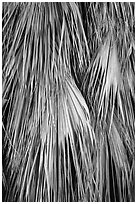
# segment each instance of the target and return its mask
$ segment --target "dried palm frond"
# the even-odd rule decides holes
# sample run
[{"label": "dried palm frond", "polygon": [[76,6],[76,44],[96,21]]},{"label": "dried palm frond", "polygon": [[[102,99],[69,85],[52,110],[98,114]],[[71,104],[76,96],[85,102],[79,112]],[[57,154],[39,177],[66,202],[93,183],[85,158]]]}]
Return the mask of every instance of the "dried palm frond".
[{"label": "dried palm frond", "polygon": [[[74,3],[18,3],[10,4],[4,3],[3,7],[5,12],[4,19],[3,35],[5,36],[3,54],[3,113],[9,108],[6,121],[4,125],[4,130],[6,137],[5,141],[8,146],[6,154],[8,161],[9,187],[6,197],[8,201],[62,201],[76,200],[76,195],[80,200],[84,196],[86,184],[86,178],[91,167],[91,155],[94,136],[94,133],[91,127],[88,108],[83,97],[73,81],[71,76],[67,77],[73,68],[76,74],[75,67],[70,67],[70,55],[78,54],[74,59],[76,63],[84,63],[83,48],[88,54],[88,48],[82,45],[82,41],[86,41],[78,8]],[[75,172],[75,178],[78,187],[74,187],[73,172]],[[10,43],[5,45],[10,31]]]},{"label": "dried palm frond", "polygon": [[8,3],[4,2],[3,7],[2,31],[3,39],[2,45],[3,69],[3,98],[2,102],[3,110],[3,180],[4,196],[3,201],[26,201],[30,202],[57,201],[134,201],[134,179],[135,175],[134,148],[134,119],[135,89],[134,80],[135,73],[134,66],[135,61],[134,10],[134,3],[121,3],[113,2],[109,3],[89,2],[77,3],[51,2],[47,3],[41,2],[22,2]]},{"label": "dried palm frond", "polygon": [[[134,5],[131,3],[90,3],[88,8],[86,21],[91,30],[89,30],[87,34],[92,41],[92,35],[95,39],[94,44],[89,40],[90,53],[92,57],[91,64],[85,72],[82,88],[84,93],[86,93],[85,97],[91,108],[91,119],[93,122],[96,115],[96,122],[94,122],[94,127],[96,138],[98,144],[97,155],[94,160],[97,161],[96,181],[100,188],[100,201],[105,200],[125,201],[133,199],[133,193],[131,189],[132,181],[130,179],[133,174],[132,169],[134,165],[134,118],[135,120],[134,109],[135,92],[134,81],[134,35]],[[96,13],[100,14],[98,19]],[[112,190],[111,188],[112,182],[113,184]],[[113,170],[113,175],[111,175]]]}]

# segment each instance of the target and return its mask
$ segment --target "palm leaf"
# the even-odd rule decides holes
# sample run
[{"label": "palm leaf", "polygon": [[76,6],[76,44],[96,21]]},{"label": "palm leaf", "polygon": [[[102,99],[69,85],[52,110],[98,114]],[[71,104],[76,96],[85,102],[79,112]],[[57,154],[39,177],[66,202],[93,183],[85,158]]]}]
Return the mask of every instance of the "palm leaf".
[{"label": "palm leaf", "polygon": [[[14,10],[22,6],[22,10],[15,25],[17,29],[14,35],[11,46],[7,54],[4,51],[7,60],[3,68],[3,96],[4,102],[3,107],[9,106],[9,110],[5,129],[5,133],[8,135],[6,141],[8,148],[7,156],[8,160],[8,171],[10,176],[8,193],[6,200],[29,201],[57,201],[61,200],[68,201],[71,199],[75,200],[77,195],[78,199],[82,199],[85,191],[86,179],[91,164],[91,160],[90,156],[92,149],[94,134],[91,128],[89,113],[88,108],[82,96],[71,77],[67,77],[67,73],[71,72],[69,55],[71,51],[76,50],[78,54],[76,61],[82,63],[83,58],[81,40],[85,38],[82,26],[79,12],[75,4],[53,3],[36,4],[31,3],[21,4],[16,3],[12,5]],[[3,29],[4,34],[9,21],[15,24],[12,11]],[[78,188],[72,187],[73,179],[72,171],[75,171]],[[61,190],[64,185],[64,191]],[[76,24],[79,23],[79,28]],[[78,146],[80,150],[78,153]],[[72,164],[74,169],[72,170]]]},{"label": "palm leaf", "polygon": [[2,50],[3,58],[3,98],[2,102],[3,110],[3,184],[6,194],[3,201],[26,201],[30,202],[59,201],[134,201],[134,147],[134,124],[135,116],[134,112],[135,96],[134,78],[135,74],[134,65],[135,61],[134,10],[134,3],[119,3],[115,2],[107,3],[98,2],[70,3],[58,2],[40,3],[22,2],[9,3],[3,2],[2,32],[3,38]]},{"label": "palm leaf", "polygon": [[[134,86],[134,33],[133,29],[134,15],[133,4],[127,3],[100,3],[94,4],[90,3],[88,8],[86,21],[88,26],[92,28],[88,31],[87,35],[89,36],[89,47],[91,47],[91,55],[92,59],[88,69],[85,72],[82,88],[84,93],[86,93],[85,97],[90,105],[92,122],[96,116],[97,119],[94,124],[96,138],[98,145],[97,151],[97,156],[95,156],[96,166],[97,171],[95,177],[99,187],[99,201],[112,200],[122,200],[124,201],[132,199],[130,174],[132,171],[132,167],[134,155]],[[95,40],[90,45],[90,38]],[[96,13],[100,14],[99,18],[97,18]],[[122,173],[122,182],[120,179]],[[129,11],[127,15],[126,9]],[[113,184],[112,190],[111,188],[111,184]]]}]

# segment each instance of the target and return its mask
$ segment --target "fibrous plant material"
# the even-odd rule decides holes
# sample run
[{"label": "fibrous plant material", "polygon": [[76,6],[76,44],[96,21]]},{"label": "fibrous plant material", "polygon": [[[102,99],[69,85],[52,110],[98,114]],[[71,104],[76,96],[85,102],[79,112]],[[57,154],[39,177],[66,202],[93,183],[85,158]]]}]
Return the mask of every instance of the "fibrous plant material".
[{"label": "fibrous plant material", "polygon": [[3,94],[2,98],[3,142],[3,201],[29,202],[64,201],[134,201],[135,156],[134,137],[135,132],[134,127],[135,115],[134,111],[135,101],[135,71],[134,67],[135,57],[135,32],[134,3],[118,3],[112,2],[108,3],[88,2],[81,3],[49,2],[24,2],[14,3],[3,3],[2,30],[2,64]]}]

